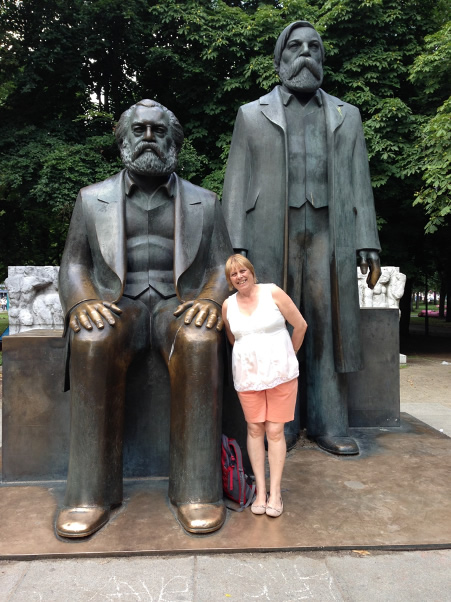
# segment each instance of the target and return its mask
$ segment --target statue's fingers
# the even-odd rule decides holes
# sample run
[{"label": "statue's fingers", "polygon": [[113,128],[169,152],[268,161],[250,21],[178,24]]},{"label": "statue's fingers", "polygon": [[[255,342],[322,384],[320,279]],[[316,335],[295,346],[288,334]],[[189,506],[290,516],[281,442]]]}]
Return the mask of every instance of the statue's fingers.
[{"label": "statue's fingers", "polygon": [[362,274],[366,274],[368,270],[368,263],[366,259],[362,259],[359,264],[360,268]]},{"label": "statue's fingers", "polygon": [[379,262],[370,262],[370,271],[367,278],[367,284],[370,289],[373,290],[378,281],[381,274],[381,270]]},{"label": "statue's fingers", "polygon": [[357,258],[357,264],[360,268],[362,274],[366,274],[368,270],[368,260],[367,253],[364,251],[359,251]]},{"label": "statue's fingers", "polygon": [[196,312],[192,312],[194,311],[191,309],[185,314],[185,316],[184,320],[185,324],[190,324]]},{"label": "statue's fingers", "polygon": [[195,303],[187,312],[184,320],[185,324],[190,324],[195,315],[199,312],[200,308],[200,304],[199,303]]},{"label": "statue's fingers", "polygon": [[[208,309],[202,309],[199,313],[197,318],[196,319],[196,326],[202,326],[209,313]],[[210,322],[212,316],[210,314],[208,321],[207,320],[207,328],[211,328],[212,327],[208,325]]]},{"label": "statue's fingers", "polygon": [[173,315],[178,317],[180,315],[188,308],[192,306],[193,305],[193,301],[187,301],[178,306],[174,312],[173,311]]},{"label": "statue's fingers", "polygon": [[77,316],[78,320],[82,327],[86,329],[87,330],[92,330],[92,325],[87,313],[83,312],[80,312]]},{"label": "statue's fingers", "polygon": [[111,326],[115,325],[116,322],[113,315],[110,310],[105,307],[101,305],[97,307],[97,311],[104,317]]},{"label": "statue's fingers", "polygon": [[69,323],[69,327],[76,333],[80,331],[81,328],[78,320],[76,316],[74,314],[70,319]]},{"label": "statue's fingers", "polygon": [[224,326],[224,322],[221,316],[218,316],[217,322],[216,325],[216,329],[218,332],[222,331]]},{"label": "statue's fingers", "polygon": [[101,317],[100,313],[95,309],[89,309],[88,312],[89,316],[98,329],[102,329],[104,328],[104,324]]},{"label": "statue's fingers", "polygon": [[103,303],[102,303],[104,307],[113,311],[118,314],[122,314],[122,310],[115,304],[104,301]]},{"label": "statue's fingers", "polygon": [[208,317],[206,324],[206,327],[209,329],[213,328],[217,323],[219,319],[219,316],[217,312],[213,310],[211,310]]}]

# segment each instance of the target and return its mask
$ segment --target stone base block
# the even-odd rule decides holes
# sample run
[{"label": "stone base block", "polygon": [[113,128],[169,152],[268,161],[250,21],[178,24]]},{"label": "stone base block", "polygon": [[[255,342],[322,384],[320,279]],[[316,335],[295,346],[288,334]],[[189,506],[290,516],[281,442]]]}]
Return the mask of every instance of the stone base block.
[{"label": "stone base block", "polygon": [[400,425],[400,387],[399,364],[399,309],[369,308],[360,310],[361,322],[361,336],[363,351],[364,369],[359,372],[349,374],[348,381],[349,391],[348,404],[349,426],[354,427],[392,427]]},{"label": "stone base block", "polygon": [[[3,481],[20,481],[65,479],[67,474],[70,420],[70,392],[63,392],[65,341],[61,337],[63,331],[51,330],[35,330],[5,337],[3,343],[3,466],[2,471]],[[162,358],[150,351],[136,359],[129,369],[126,395],[124,445],[124,477],[168,476],[169,467],[169,438],[170,398],[169,379]]]},{"label": "stone base block", "polygon": [[[70,422],[70,393],[63,393],[64,353],[65,342],[61,337],[61,330],[35,330],[5,337],[3,343],[3,478],[4,482],[65,479],[67,472]],[[166,368],[160,356],[149,351],[136,359],[130,368],[127,381],[125,429],[124,438],[124,477],[167,477],[169,466],[170,389]],[[384,309],[361,309],[361,330],[363,341],[365,370],[349,375],[349,422],[351,427],[370,427],[399,426],[400,410],[398,310]],[[225,378],[223,432],[239,440],[245,456],[246,427],[240,405],[231,385],[231,375]]]}]

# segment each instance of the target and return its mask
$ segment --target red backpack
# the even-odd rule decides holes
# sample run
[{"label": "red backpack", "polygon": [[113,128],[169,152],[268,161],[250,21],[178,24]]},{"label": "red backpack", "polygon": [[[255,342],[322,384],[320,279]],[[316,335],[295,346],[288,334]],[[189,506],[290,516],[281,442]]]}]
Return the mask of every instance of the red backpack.
[{"label": "red backpack", "polygon": [[233,510],[242,511],[252,503],[256,497],[256,487],[249,476],[246,475],[244,471],[241,450],[236,440],[228,438],[226,435],[222,435],[222,451],[221,455],[222,461],[222,473],[223,489],[224,495],[240,505],[239,509],[231,506],[227,506]]}]

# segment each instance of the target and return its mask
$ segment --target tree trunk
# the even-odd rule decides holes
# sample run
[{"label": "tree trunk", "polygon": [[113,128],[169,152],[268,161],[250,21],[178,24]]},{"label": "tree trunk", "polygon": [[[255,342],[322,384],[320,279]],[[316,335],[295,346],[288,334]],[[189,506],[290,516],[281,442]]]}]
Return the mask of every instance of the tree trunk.
[{"label": "tree trunk", "polygon": [[429,325],[428,304],[428,279],[426,274],[425,281],[425,324],[424,322],[425,328],[425,336],[429,336]]},{"label": "tree trunk", "polygon": [[410,317],[411,309],[411,305],[412,287],[413,281],[411,278],[407,278],[403,297],[400,300],[400,308],[401,312],[400,323],[400,336],[408,336],[409,334]]},{"label": "tree trunk", "polygon": [[446,291],[447,292],[446,297],[445,303],[447,308],[446,311],[446,322],[451,322],[451,311],[450,307],[451,291],[451,276],[448,276],[447,280],[447,284]]},{"label": "tree trunk", "polygon": [[445,316],[445,309],[446,287],[445,282],[442,278],[440,288],[439,310],[439,317],[443,319]]}]

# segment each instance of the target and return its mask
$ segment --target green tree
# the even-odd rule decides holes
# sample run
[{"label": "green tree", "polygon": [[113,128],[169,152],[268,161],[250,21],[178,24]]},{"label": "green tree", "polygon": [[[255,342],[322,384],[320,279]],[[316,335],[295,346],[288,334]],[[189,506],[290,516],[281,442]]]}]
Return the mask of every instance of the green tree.
[{"label": "green tree", "polygon": [[0,0],[0,203],[0,278],[4,276],[6,263],[58,263],[71,210],[78,188],[117,171],[119,160],[112,133],[113,124],[125,108],[141,98],[153,98],[171,108],[183,124],[186,140],[178,171],[184,176],[221,194],[223,176],[237,107],[266,93],[278,82],[272,63],[273,46],[281,30],[294,19],[310,20],[322,34],[326,49],[324,89],[361,108],[368,146],[377,210],[380,220],[384,263],[399,265],[405,273],[416,272],[426,223],[448,207],[443,186],[433,204],[428,205],[438,176],[443,183],[446,143],[443,121],[450,118],[445,87],[449,57],[447,3],[429,0],[265,0],[181,0],[131,0],[127,3],[117,0]]},{"label": "green tree", "polygon": [[426,232],[433,233],[440,226],[448,222],[451,214],[451,54],[451,23],[449,20],[439,31],[426,37],[424,52],[417,56],[411,68],[409,79],[423,90],[429,110],[419,130],[419,138],[411,155],[412,171],[417,170],[422,174],[423,186],[418,192],[414,204],[422,204],[428,217]]}]

